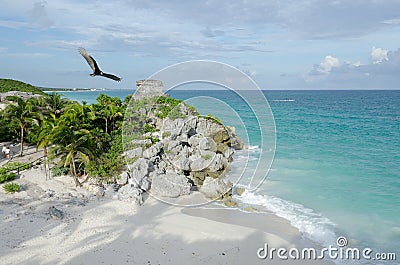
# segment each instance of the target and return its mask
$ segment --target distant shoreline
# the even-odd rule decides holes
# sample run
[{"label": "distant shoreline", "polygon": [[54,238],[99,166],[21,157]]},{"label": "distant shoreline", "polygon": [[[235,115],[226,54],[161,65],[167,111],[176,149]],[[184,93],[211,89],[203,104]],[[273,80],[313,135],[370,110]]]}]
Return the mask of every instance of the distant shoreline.
[{"label": "distant shoreline", "polygon": [[44,92],[46,93],[55,92],[80,92],[80,91],[84,92],[97,91],[108,91],[108,89],[102,88],[101,89],[97,88],[59,88],[55,89],[47,88],[38,88],[40,89]]},{"label": "distant shoreline", "polygon": [[88,89],[84,88],[74,89],[69,89],[71,88],[66,89],[56,88],[58,89],[41,88],[44,93],[49,93],[56,92],[54,93],[72,92],[103,92],[124,90],[133,90],[130,88],[115,89],[111,89],[101,88],[103,89],[96,88]]}]

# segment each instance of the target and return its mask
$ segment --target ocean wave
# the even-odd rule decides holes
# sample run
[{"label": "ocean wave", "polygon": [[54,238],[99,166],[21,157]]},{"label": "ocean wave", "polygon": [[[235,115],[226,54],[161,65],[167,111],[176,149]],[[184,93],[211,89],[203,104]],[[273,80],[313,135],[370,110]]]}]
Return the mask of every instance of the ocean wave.
[{"label": "ocean wave", "polygon": [[259,195],[246,191],[240,196],[234,196],[234,198],[244,204],[256,205],[264,207],[278,216],[290,221],[291,225],[297,228],[306,237],[324,246],[327,246],[335,241],[337,237],[334,231],[335,224],[330,221],[329,219],[315,212],[311,209],[304,207],[303,205],[281,199],[277,197],[265,195]]},{"label": "ocean wave", "polygon": [[293,99],[275,99],[277,100],[273,100],[271,101],[278,102],[295,102],[295,100]]},{"label": "ocean wave", "polygon": [[253,161],[258,160],[258,158],[253,156],[242,155],[238,155],[234,157],[234,161],[236,162],[239,161]]},{"label": "ocean wave", "polygon": [[255,146],[247,146],[247,149],[250,150],[259,150],[260,149],[258,145],[253,145]]},{"label": "ocean wave", "polygon": [[244,166],[240,163],[244,162],[249,161],[254,161],[259,160],[259,154],[261,151],[260,147],[257,145],[253,146],[247,146],[246,149],[240,150],[235,151],[234,155],[233,156],[235,163],[233,163],[234,167],[235,165]]}]

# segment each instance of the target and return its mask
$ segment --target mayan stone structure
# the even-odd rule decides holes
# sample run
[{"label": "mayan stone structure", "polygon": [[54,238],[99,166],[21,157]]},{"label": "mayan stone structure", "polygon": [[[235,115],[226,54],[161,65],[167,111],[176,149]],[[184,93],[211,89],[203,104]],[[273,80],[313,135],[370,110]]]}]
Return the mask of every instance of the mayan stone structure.
[{"label": "mayan stone structure", "polygon": [[140,80],[136,81],[136,93],[134,94],[134,98],[136,99],[149,98],[156,96],[161,96],[164,94],[163,91],[163,85],[162,81],[158,80]]}]

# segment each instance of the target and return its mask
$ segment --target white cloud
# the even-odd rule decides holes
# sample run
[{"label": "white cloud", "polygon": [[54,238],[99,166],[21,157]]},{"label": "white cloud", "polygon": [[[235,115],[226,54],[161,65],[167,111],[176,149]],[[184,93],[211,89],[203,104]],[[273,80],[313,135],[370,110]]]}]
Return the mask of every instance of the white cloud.
[{"label": "white cloud", "polygon": [[371,53],[371,57],[373,64],[378,64],[388,60],[388,51],[381,48],[377,48],[373,47]]},{"label": "white cloud", "polygon": [[400,18],[396,18],[394,19],[390,19],[382,21],[382,23],[392,25],[400,25]]},{"label": "white cloud", "polygon": [[329,74],[334,67],[339,67],[340,65],[339,59],[334,57],[330,55],[327,55],[321,62],[316,70],[321,73],[324,74]]},{"label": "white cloud", "polygon": [[40,1],[42,2],[38,2],[34,3],[33,8],[28,11],[28,15],[31,22],[41,27],[50,27],[53,23],[48,17],[46,9],[47,2],[45,1]]},{"label": "white cloud", "polygon": [[[70,52],[81,45],[96,54],[110,52],[124,55],[121,64],[131,65],[135,64],[140,65],[143,58],[147,62],[153,60],[160,65],[193,59],[210,59],[219,60],[237,65],[246,60],[252,63],[254,70],[246,72],[267,83],[276,75],[286,71],[291,74],[278,80],[298,80],[300,71],[306,72],[303,67],[312,63],[307,55],[311,53],[320,55],[323,61],[315,60],[316,64],[306,75],[305,79],[312,83],[333,81],[345,76],[355,80],[356,73],[370,73],[371,78],[377,74],[381,75],[393,72],[398,64],[395,59],[399,53],[387,51],[381,48],[374,48],[371,53],[348,62],[336,54],[349,53],[354,57],[366,46],[354,48],[354,43],[369,45],[371,39],[377,38],[383,43],[391,38],[386,46],[391,47],[399,37],[388,37],[388,32],[395,33],[399,24],[400,0],[354,0],[350,1],[336,0],[262,0],[242,1],[220,0],[194,1],[170,0],[126,0],[110,1],[100,0],[92,1],[86,0],[16,1],[0,0],[0,30],[4,30],[3,39],[7,49],[7,54],[25,53],[37,56],[48,53],[52,56],[65,52]],[[259,53],[274,51],[274,54]],[[9,42],[7,38],[16,38]],[[335,58],[330,52],[335,52]],[[293,87],[300,87],[293,83]]]},{"label": "white cloud", "polygon": [[[271,39],[271,27],[290,32],[292,38],[317,39],[361,35],[392,25],[384,22],[395,18],[400,6],[399,0],[387,0],[377,4],[375,0],[360,0],[346,1],[328,0],[286,1],[272,0],[236,1],[218,0],[200,1],[162,0],[146,1],[142,0],[98,1],[59,0],[37,2],[30,5],[23,4],[19,1],[10,1],[0,0],[0,5],[7,17],[14,17],[13,21],[2,21],[10,27],[31,27],[28,22],[33,22],[37,25],[57,29],[66,34],[73,34],[76,39],[52,39],[52,41],[68,41],[98,43],[102,39],[108,39],[111,43],[121,42],[126,44],[122,48],[131,51],[136,51],[147,46],[155,47],[155,41],[163,41],[158,47],[160,54],[179,55],[176,50],[182,47],[192,49],[191,54],[201,54],[219,53],[223,51],[260,51],[271,50],[254,41],[262,39]],[[111,46],[102,48],[111,50]]]},{"label": "white cloud", "polygon": [[371,54],[372,59],[372,63],[366,64],[362,64],[359,60],[354,63],[348,61],[344,63],[340,64],[339,59],[331,56],[326,56],[319,65],[315,65],[308,73],[303,76],[303,80],[308,87],[327,88],[399,88],[400,80],[400,49],[393,51],[389,51],[379,48],[374,47]]}]

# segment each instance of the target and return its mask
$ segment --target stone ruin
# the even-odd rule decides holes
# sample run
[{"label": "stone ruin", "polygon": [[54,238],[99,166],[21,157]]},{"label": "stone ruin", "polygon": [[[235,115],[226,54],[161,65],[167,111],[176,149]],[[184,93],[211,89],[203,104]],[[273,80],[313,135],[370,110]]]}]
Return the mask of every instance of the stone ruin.
[{"label": "stone ruin", "polygon": [[163,90],[163,85],[162,81],[158,80],[140,80],[136,81],[136,92],[133,96],[134,100],[138,99],[155,97],[156,96],[160,96],[164,95]]}]

